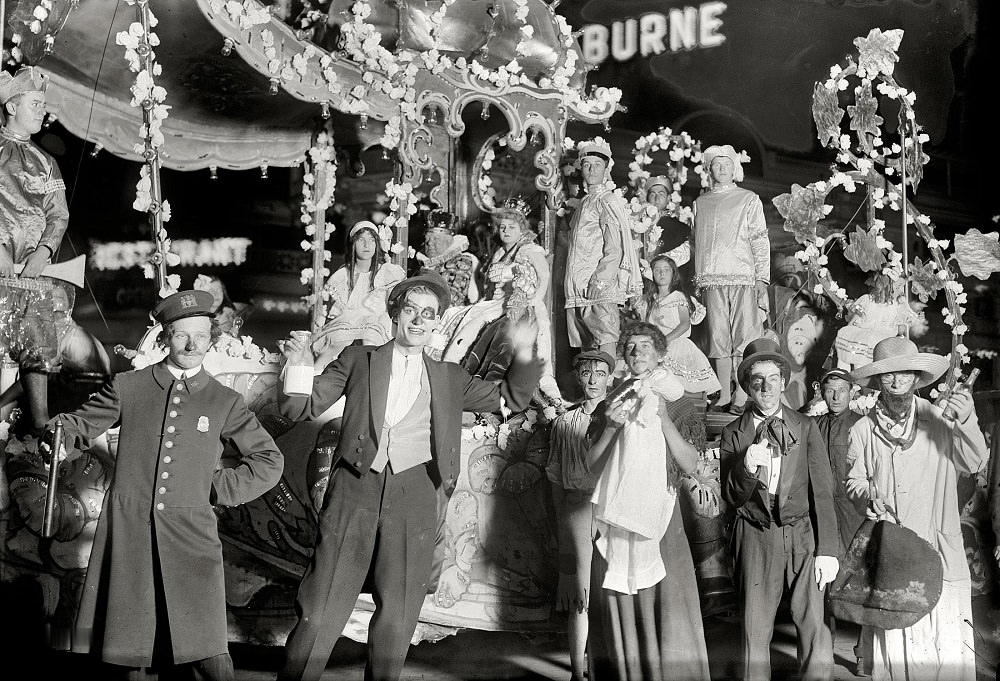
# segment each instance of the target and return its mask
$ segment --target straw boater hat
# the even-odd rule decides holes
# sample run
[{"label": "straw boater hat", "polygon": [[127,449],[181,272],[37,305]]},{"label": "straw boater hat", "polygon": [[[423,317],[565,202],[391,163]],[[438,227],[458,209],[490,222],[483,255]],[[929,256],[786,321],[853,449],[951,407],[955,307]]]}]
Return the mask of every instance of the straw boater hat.
[{"label": "straw boater hat", "polygon": [[744,178],[741,155],[730,145],[714,145],[707,148],[703,153],[703,164],[706,171],[709,169],[713,160],[718,157],[723,157],[728,158],[734,163],[734,173],[733,178],[735,182],[741,182]]},{"label": "straw boater hat", "polygon": [[949,358],[931,353],[921,353],[912,341],[902,336],[895,336],[883,340],[876,344],[873,350],[873,362],[853,370],[851,375],[854,381],[860,384],[881,374],[902,371],[912,371],[919,374],[914,388],[918,389],[932,384],[945,373],[949,365]]}]

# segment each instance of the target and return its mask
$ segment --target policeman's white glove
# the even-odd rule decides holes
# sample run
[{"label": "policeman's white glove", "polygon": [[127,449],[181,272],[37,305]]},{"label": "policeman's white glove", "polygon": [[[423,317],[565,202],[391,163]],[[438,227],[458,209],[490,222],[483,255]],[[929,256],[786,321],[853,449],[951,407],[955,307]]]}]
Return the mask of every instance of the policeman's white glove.
[{"label": "policeman's white glove", "polygon": [[819,589],[824,590],[826,586],[834,581],[839,571],[839,561],[836,557],[830,556],[815,556],[814,563],[815,578]]},{"label": "policeman's white glove", "polygon": [[745,456],[745,462],[746,470],[751,474],[755,474],[760,466],[768,466],[770,462],[770,446],[765,443],[754,443],[749,447]]}]

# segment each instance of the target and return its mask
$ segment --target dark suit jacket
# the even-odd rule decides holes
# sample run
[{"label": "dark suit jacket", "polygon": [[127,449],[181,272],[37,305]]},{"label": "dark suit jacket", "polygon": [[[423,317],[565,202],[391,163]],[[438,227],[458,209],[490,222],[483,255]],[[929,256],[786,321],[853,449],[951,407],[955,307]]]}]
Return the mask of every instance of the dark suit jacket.
[{"label": "dark suit jacket", "polygon": [[[393,345],[392,341],[381,346],[350,346],[316,378],[310,396],[286,395],[279,389],[278,406],[284,416],[297,420],[317,418],[342,396],[346,396],[340,439],[331,466],[339,462],[351,468],[359,475],[366,475],[376,455],[386,408]],[[437,486],[443,484],[446,491],[452,491],[457,481],[460,469],[462,411],[498,412],[503,398],[505,406],[516,413],[526,408],[537,385],[541,370],[537,359],[525,364],[514,360],[501,383],[489,382],[472,376],[458,364],[434,360],[425,354],[424,362],[431,393],[431,477]]]},{"label": "dark suit jacket", "polygon": [[[810,418],[783,406],[782,416],[798,443],[783,457],[777,491],[778,517],[783,525],[801,518],[811,517],[816,535],[816,555],[838,556],[839,542],[836,514],[833,502],[833,482],[827,451],[816,423]],[[771,526],[770,500],[766,485],[754,474],[748,472],[744,463],[744,457],[756,434],[752,410],[748,409],[743,415],[724,427],[721,438],[720,453],[723,498],[736,512],[737,516],[745,518],[758,527],[765,528]]]}]

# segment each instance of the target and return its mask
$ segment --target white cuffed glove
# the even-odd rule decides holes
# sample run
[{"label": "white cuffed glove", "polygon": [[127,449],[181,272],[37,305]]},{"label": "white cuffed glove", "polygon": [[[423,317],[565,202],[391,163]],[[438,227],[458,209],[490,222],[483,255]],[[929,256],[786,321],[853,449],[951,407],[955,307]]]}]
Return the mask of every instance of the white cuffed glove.
[{"label": "white cuffed glove", "polygon": [[755,474],[760,466],[768,466],[770,463],[770,446],[766,443],[755,443],[750,445],[745,456],[745,464],[747,471],[751,474]]},{"label": "white cuffed glove", "polygon": [[814,566],[816,582],[820,590],[823,591],[827,585],[834,581],[839,571],[839,560],[833,556],[816,556],[814,560]]}]

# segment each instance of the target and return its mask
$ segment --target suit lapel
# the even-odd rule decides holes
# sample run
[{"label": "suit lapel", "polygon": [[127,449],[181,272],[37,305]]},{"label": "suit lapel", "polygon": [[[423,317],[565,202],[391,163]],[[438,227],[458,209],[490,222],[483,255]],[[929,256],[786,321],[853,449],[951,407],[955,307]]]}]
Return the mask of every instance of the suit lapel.
[{"label": "suit lapel", "polygon": [[444,434],[448,428],[451,409],[448,408],[448,385],[446,368],[442,363],[433,360],[425,354],[424,359],[424,364],[428,379],[431,395],[431,421],[433,440],[434,444],[445,442]]},{"label": "suit lapel", "polygon": [[393,343],[389,342],[378,348],[369,355],[369,383],[371,412],[375,432],[380,433],[384,423],[393,351]]}]

